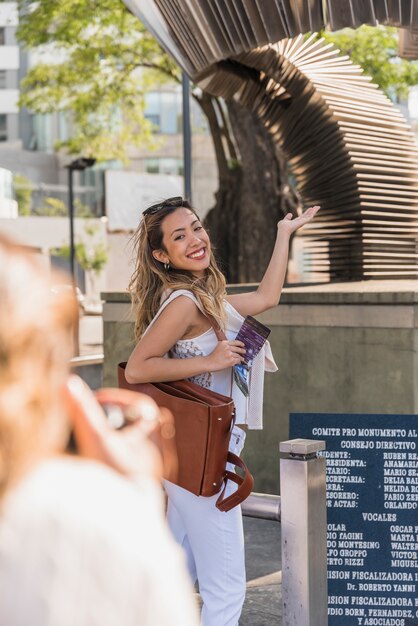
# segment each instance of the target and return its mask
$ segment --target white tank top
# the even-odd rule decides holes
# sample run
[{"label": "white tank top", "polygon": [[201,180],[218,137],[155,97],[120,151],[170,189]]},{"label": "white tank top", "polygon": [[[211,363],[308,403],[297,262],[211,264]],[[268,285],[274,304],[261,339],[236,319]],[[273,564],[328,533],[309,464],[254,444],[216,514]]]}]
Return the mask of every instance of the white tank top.
[{"label": "white tank top", "polygon": [[[232,368],[227,368],[220,371],[203,373],[188,379],[195,383],[219,393],[233,398],[235,404],[236,414],[236,424],[246,424],[247,410],[247,399],[232,380]],[[171,358],[187,358],[199,356],[208,356],[216,347],[218,340],[212,327],[199,336],[189,339],[181,340],[177,341],[167,355]],[[165,308],[169,304],[178,297],[185,296],[191,299],[201,311],[202,310],[199,301],[191,291],[183,290],[176,290],[170,294],[161,306],[153,322]],[[224,299],[224,305],[226,313],[226,322],[225,335],[230,340],[234,339],[237,333],[231,328],[230,319],[232,306]]]},{"label": "white tank top", "polygon": [[[267,341],[265,346],[254,361],[250,373],[250,396],[246,398],[232,379],[232,367],[220,371],[203,373],[189,379],[195,383],[219,393],[233,398],[236,411],[236,424],[246,424],[253,429],[262,429],[262,404],[264,371],[276,371],[277,367],[272,356],[269,344]],[[215,348],[218,341],[215,331],[211,328],[198,336],[190,339],[180,340],[176,342],[167,355],[168,358],[187,358],[197,356],[208,356]],[[230,340],[234,339],[244,319],[233,306],[224,300],[226,319],[225,335]],[[185,296],[193,300],[197,307],[202,310],[200,303],[192,292],[187,290],[175,290],[167,296],[148,328],[150,328],[161,313],[176,297]]]}]

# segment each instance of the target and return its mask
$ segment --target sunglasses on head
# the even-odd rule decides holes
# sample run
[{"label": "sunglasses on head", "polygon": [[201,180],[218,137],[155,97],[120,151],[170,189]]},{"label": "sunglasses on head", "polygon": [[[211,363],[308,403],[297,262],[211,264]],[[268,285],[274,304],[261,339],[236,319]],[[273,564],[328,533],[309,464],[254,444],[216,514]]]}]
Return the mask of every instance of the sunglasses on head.
[{"label": "sunglasses on head", "polygon": [[186,202],[183,198],[179,196],[175,197],[169,198],[159,203],[153,205],[149,207],[143,211],[143,216],[153,214],[167,207],[181,207]]}]

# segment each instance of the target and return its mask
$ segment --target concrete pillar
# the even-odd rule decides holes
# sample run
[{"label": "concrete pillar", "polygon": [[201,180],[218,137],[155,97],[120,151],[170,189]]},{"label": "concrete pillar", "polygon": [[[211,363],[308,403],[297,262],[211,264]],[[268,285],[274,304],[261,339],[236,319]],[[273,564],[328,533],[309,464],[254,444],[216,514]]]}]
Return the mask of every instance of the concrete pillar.
[{"label": "concrete pillar", "polygon": [[280,443],[280,451],[283,456],[280,461],[282,550],[282,580],[283,626],[327,626],[328,622],[327,598],[326,499],[326,482],[325,459],[318,456],[318,452],[325,449],[325,442],[301,439],[296,439]]}]

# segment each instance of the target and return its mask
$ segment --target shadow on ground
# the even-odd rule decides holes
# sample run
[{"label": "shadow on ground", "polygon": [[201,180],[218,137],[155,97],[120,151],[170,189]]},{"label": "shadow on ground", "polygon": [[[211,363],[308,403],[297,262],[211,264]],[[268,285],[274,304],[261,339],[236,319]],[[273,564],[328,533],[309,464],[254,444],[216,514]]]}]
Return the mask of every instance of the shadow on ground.
[{"label": "shadow on ground", "polygon": [[281,590],[280,577],[277,572],[281,569],[280,523],[248,518],[244,518],[244,529],[246,544],[247,583],[247,593],[243,611],[240,622],[240,626],[282,626]]}]

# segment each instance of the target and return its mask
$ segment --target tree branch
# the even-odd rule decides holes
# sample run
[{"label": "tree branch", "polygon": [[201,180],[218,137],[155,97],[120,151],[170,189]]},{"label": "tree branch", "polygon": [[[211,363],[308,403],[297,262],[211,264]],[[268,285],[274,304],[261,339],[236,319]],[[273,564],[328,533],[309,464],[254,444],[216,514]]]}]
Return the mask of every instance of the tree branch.
[{"label": "tree branch", "polygon": [[215,103],[222,120],[222,134],[226,141],[228,146],[229,154],[230,158],[238,162],[238,157],[236,149],[234,143],[232,139],[232,135],[229,123],[225,114],[224,108],[218,98],[216,98]]},{"label": "tree branch", "polygon": [[217,99],[202,91],[202,96],[192,95],[199,103],[203,111],[207,118],[212,137],[218,168],[219,178],[222,180],[228,177],[229,170],[227,158],[225,154],[225,148],[222,139],[222,133],[215,110],[213,101]]}]

